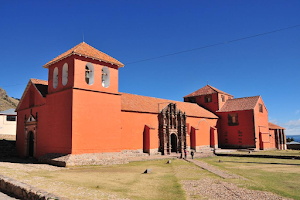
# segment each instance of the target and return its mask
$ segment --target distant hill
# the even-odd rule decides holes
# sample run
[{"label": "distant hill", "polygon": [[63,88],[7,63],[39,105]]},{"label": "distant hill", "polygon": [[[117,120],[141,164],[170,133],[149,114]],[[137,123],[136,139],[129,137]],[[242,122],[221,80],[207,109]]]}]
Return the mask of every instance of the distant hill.
[{"label": "distant hill", "polygon": [[0,111],[2,111],[12,108],[16,108],[19,102],[19,100],[11,97],[7,95],[7,92],[5,90],[0,87]]}]

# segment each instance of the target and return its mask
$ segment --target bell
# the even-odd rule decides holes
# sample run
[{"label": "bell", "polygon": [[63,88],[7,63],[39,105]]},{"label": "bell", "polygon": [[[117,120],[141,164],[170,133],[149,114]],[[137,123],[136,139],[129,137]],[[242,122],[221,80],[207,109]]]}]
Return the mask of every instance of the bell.
[{"label": "bell", "polygon": [[90,78],[89,76],[89,72],[87,71],[86,71],[85,78],[88,78],[86,79]]}]

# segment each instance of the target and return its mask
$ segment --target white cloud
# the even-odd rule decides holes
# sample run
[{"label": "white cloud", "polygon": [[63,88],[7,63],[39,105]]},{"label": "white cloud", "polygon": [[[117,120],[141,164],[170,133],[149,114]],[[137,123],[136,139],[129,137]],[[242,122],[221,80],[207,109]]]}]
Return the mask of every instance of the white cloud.
[{"label": "white cloud", "polygon": [[285,123],[283,127],[287,129],[285,131],[286,135],[300,135],[300,119],[298,120],[291,120]]},{"label": "white cloud", "polygon": [[268,121],[270,122],[277,125],[278,124],[278,120],[277,119],[273,119]]},{"label": "white cloud", "polygon": [[298,120],[291,120],[284,124],[287,126],[300,126],[300,119]]}]

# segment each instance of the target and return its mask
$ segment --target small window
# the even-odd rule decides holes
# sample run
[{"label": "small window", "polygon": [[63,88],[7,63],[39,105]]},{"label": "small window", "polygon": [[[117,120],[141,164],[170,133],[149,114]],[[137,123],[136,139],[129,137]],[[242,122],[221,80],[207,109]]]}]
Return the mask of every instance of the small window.
[{"label": "small window", "polygon": [[224,102],[225,102],[225,96],[223,95],[221,95],[221,101]]},{"label": "small window", "polygon": [[259,112],[263,113],[263,105],[261,104],[259,104]]},{"label": "small window", "polygon": [[16,121],[16,116],[7,116],[6,119],[8,121]]},{"label": "small window", "polygon": [[108,67],[103,67],[102,70],[102,85],[104,88],[108,88],[110,84],[110,72]]},{"label": "small window", "polygon": [[53,73],[53,87],[54,89],[57,88],[58,82],[58,69],[59,68],[55,67]]},{"label": "small window", "polygon": [[66,62],[63,66],[62,77],[62,83],[64,87],[67,83],[68,81],[68,65]]},{"label": "small window", "polygon": [[94,66],[90,63],[88,63],[85,68],[85,80],[88,85],[92,85],[94,82]]},{"label": "small window", "polygon": [[239,125],[238,118],[238,113],[230,113],[232,114],[228,114],[228,125],[231,126],[235,126]]},{"label": "small window", "polygon": [[213,102],[212,101],[212,95],[206,95],[205,98],[205,103]]},{"label": "small window", "polygon": [[196,101],[195,97],[188,97],[188,101],[192,103],[196,103]]}]

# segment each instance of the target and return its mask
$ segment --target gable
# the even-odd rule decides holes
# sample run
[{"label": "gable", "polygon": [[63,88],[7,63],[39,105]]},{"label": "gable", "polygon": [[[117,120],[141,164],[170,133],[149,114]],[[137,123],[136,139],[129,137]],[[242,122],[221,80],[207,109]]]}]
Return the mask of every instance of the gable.
[{"label": "gable", "polygon": [[255,108],[255,109],[256,112],[260,112],[260,108],[259,108],[261,103],[263,111],[264,112],[268,112],[268,111],[261,97],[260,97],[257,102],[257,104]]},{"label": "gable", "polygon": [[233,96],[220,90],[209,85],[207,85],[203,87],[196,91],[195,91],[188,95],[184,96],[184,98],[198,96],[211,94],[218,93],[225,94],[229,96],[230,96],[234,97]]},{"label": "gable", "polygon": [[22,110],[24,109],[38,105],[40,105],[44,104],[46,100],[45,99],[44,94],[46,97],[47,92],[46,91],[45,83],[48,81],[45,81],[37,79],[30,79],[27,85],[20,101],[16,109],[16,111]]}]

